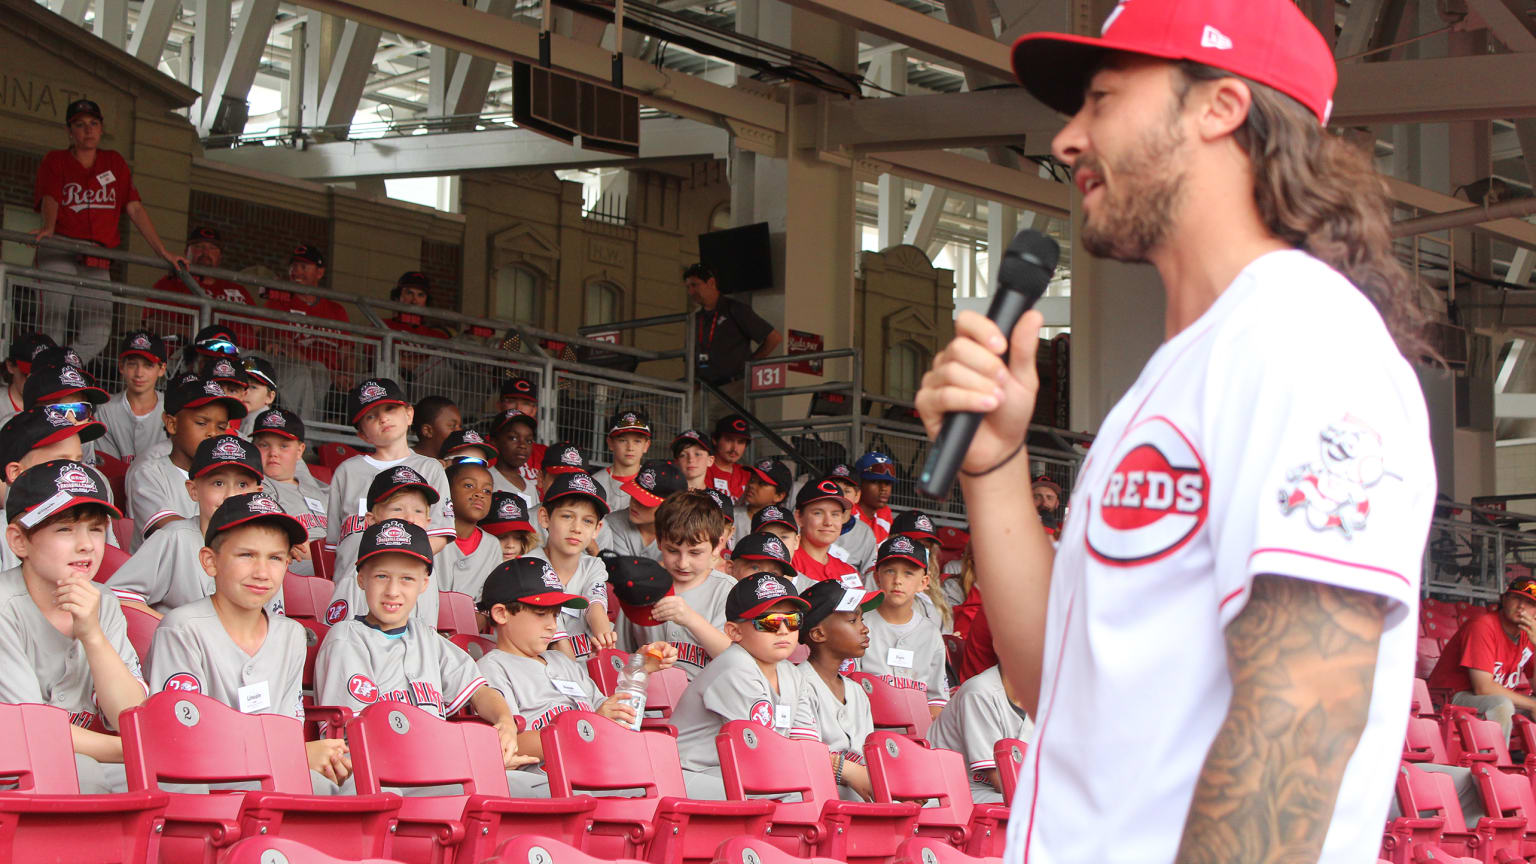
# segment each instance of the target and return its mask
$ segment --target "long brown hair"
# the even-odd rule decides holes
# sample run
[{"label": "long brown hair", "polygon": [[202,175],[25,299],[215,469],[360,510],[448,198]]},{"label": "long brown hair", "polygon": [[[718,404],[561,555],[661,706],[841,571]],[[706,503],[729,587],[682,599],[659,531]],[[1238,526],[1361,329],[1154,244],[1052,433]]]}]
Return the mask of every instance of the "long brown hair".
[{"label": "long brown hair", "polygon": [[1424,339],[1425,316],[1417,302],[1415,285],[1393,250],[1389,202],[1384,184],[1365,152],[1321,126],[1313,113],[1294,99],[1270,87],[1220,69],[1188,61],[1177,63],[1184,80],[1175,93],[1181,107],[1195,83],[1236,76],[1247,84],[1253,96],[1247,120],[1233,135],[1253,164],[1255,199],[1263,222],[1275,236],[1325,262],[1350,280],[1375,306],[1404,356],[1413,361],[1432,353]]}]

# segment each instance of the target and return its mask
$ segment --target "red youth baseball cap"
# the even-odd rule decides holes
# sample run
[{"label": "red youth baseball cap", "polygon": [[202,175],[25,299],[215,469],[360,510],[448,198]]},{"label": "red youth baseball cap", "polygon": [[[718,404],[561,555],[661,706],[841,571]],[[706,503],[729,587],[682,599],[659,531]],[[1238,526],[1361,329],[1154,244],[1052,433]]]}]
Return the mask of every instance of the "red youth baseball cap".
[{"label": "red youth baseball cap", "polygon": [[1336,63],[1325,39],[1292,0],[1121,0],[1105,20],[1099,38],[1059,33],[1030,33],[1016,40],[1012,50],[1012,65],[1019,82],[1045,105],[1070,116],[1076,114],[1084,102],[1084,88],[1097,65],[1108,52],[1125,52],[1172,60],[1187,60],[1219,68],[1273,88],[1296,99],[1326,125],[1331,114],[1337,77]]}]

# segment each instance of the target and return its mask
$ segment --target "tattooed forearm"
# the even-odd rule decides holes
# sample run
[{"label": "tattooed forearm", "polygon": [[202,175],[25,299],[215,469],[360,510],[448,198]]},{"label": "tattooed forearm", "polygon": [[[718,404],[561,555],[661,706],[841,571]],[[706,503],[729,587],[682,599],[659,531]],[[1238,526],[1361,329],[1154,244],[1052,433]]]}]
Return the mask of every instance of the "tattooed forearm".
[{"label": "tattooed forearm", "polygon": [[1177,859],[1182,864],[1202,862],[1301,862],[1318,860],[1347,761],[1354,751],[1367,720],[1386,600],[1379,596],[1286,577],[1256,576],[1246,608],[1228,627],[1225,634],[1234,691],[1228,714],[1209,750],[1190,807]]}]

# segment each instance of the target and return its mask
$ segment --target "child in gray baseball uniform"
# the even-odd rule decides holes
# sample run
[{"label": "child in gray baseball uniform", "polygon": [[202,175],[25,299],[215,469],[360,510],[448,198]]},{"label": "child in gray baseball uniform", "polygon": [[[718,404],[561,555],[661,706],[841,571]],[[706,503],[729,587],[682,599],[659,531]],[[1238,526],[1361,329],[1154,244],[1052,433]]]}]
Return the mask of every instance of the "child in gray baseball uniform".
[{"label": "child in gray baseball uniform", "polygon": [[537,434],[537,418],[519,409],[504,409],[491,425],[491,441],[497,449],[498,459],[493,475],[496,491],[519,495],[529,510],[535,509],[539,496],[536,485],[537,465],[530,462],[535,446]]},{"label": "child in gray baseball uniform", "polygon": [[510,492],[495,491],[492,495],[490,508],[486,516],[478,524],[480,528],[496,538],[500,547],[502,561],[524,556],[538,546],[538,535],[532,524],[528,511],[521,496]]},{"label": "child in gray baseball uniform", "polygon": [[365,592],[366,613],[335,623],[322,643],[316,659],[315,680],[317,704],[349,707],[354,713],[378,702],[404,702],[444,719],[467,705],[496,728],[501,741],[503,762],[515,795],[534,786],[513,769],[538,761],[518,754],[515,719],[502,695],[487,686],[470,656],[411,615],[419,595],[430,590],[433,555],[427,532],[418,525],[392,518],[370,526],[362,533],[356,580]]},{"label": "child in gray baseball uniform", "polygon": [[452,494],[456,536],[435,555],[434,572],[438,577],[438,590],[463,593],[478,600],[482,586],[487,576],[502,560],[500,544],[490,534],[479,527],[477,523],[489,513],[493,485],[486,459],[466,454],[449,457],[445,471]]},{"label": "child in gray baseball uniform", "polygon": [[168,439],[138,455],[128,469],[125,480],[128,516],[134,521],[135,531],[132,547],[134,551],[159,528],[177,520],[197,517],[196,503],[187,495],[186,486],[193,459],[201,443],[225,432],[231,420],[245,417],[245,407],[239,400],[229,396],[216,382],[195,377],[184,377],[169,388],[165,396],[162,422]]},{"label": "child in gray baseball uniform", "polygon": [[[303,722],[305,714],[300,695],[307,636],[303,627],[284,616],[271,614],[265,607],[282,589],[291,547],[303,543],[307,531],[269,495],[259,492],[230,496],[212,513],[198,561],[216,586],[212,595],[169,611],[155,631],[148,658],[151,691],[199,692],[246,713],[284,715]],[[305,743],[315,794],[334,794],[352,771],[344,741],[328,739]]]},{"label": "child in gray baseball uniform", "polygon": [[752,532],[752,520],[764,507],[782,505],[788,498],[793,481],[793,476],[789,467],[782,462],[772,459],[764,459],[748,467],[749,474],[741,505],[734,507],[732,548],[742,538]]},{"label": "child in gray baseball uniform", "polygon": [[607,440],[613,460],[611,465],[593,473],[593,480],[604,489],[607,502],[613,511],[622,510],[630,505],[627,484],[636,477],[642,466],[642,461],[652,445],[652,431],[647,414],[639,409],[623,409],[610,418]]},{"label": "child in gray baseball uniform", "polygon": [[672,461],[684,475],[688,490],[702,490],[708,487],[707,473],[714,463],[714,443],[707,435],[695,429],[687,429],[680,433],[671,443]]},{"label": "child in gray baseball uniform", "polygon": [[819,741],[828,747],[841,798],[845,800],[874,800],[863,751],[864,740],[873,732],[872,712],[866,692],[859,686],[843,677],[843,673],[864,656],[870,633],[862,616],[880,605],[884,595],[825,581],[811,585],[799,595],[810,605],[799,632],[799,641],[810,648],[809,659],[795,668],[802,685],[790,738]]},{"label": "child in gray baseball uniform", "polygon": [[[564,653],[549,647],[559,634],[562,608],[587,609],[587,599],[568,592],[546,560],[524,557],[504,562],[492,571],[485,582],[479,608],[492,623],[497,645],[476,663],[490,686],[504,696],[513,712],[523,717],[526,730],[518,735],[519,752],[542,759],[541,730],[562,713],[573,710],[593,711],[628,727],[635,722],[634,708],[627,703],[627,696],[603,697],[583,666]],[[677,652],[663,642],[645,646],[649,672],[672,666]],[[536,767],[523,770],[543,775]]]},{"label": "child in gray baseball uniform", "polygon": [[610,560],[610,584],[622,608],[618,622],[619,648],[630,653],[655,640],[668,642],[678,650],[678,664],[693,681],[711,660],[732,644],[724,632],[726,599],[735,581],[712,567],[726,524],[722,510],[706,492],[689,490],[670,496],[656,512],[657,537],[663,560],[646,566],[627,560],[622,574],[614,575],[614,564]]},{"label": "child in gray baseball uniform", "polygon": [[730,574],[737,582],[759,571],[776,572],[795,582],[801,591],[810,586],[811,582],[799,576],[793,565],[792,554],[782,540],[767,532],[749,533],[736,542],[730,562]]},{"label": "child in gray baseball uniform", "polygon": [[1003,803],[1002,784],[994,755],[994,745],[1002,738],[1017,738],[1027,742],[1032,738],[1033,724],[1028,714],[1018,703],[999,666],[995,665],[964,681],[931,728],[928,737],[934,747],[959,752],[964,756],[969,767],[972,798],[977,803]]},{"label": "child in gray baseball uniform", "polygon": [[[199,561],[212,514],[228,496],[259,491],[263,479],[255,447],[237,436],[225,434],[202,442],[197,448],[183,492],[195,504],[197,516],[173,521],[153,534],[106,582],[121,602],[160,615],[179,607],[205,598],[214,592],[214,583]],[[272,612],[282,613],[282,600],[280,592],[272,601]]]},{"label": "child in gray baseball uniform", "polygon": [[[25,470],[38,464],[56,459],[66,459],[84,464],[85,445],[105,435],[105,426],[93,420],[80,421],[73,412],[60,410],[58,405],[43,405],[16,413],[0,428],[0,481],[11,484]],[[0,544],[0,570],[16,567],[21,564],[7,544]],[[115,543],[109,525],[108,544]],[[108,487],[108,500],[116,506]],[[4,497],[4,489],[0,486],[0,498]]]},{"label": "child in gray baseball uniform", "polygon": [[89,730],[99,721],[106,729],[116,729],[121,712],[142,702],[146,694],[139,659],[127,637],[126,624],[115,596],[92,581],[103,559],[108,521],[122,514],[108,499],[105,479],[76,460],[51,460],[29,468],[15,479],[8,493],[6,542],[21,564],[0,573],[0,702],[47,704],[67,710],[82,793],[126,792],[122,742],[117,736]]},{"label": "child in gray baseball uniform", "polygon": [[530,552],[528,556],[548,561],[569,594],[585,597],[589,605],[584,609],[564,608],[560,617],[562,628],[554,647],[580,660],[604,648],[615,647],[616,634],[607,614],[607,571],[601,560],[584,552],[597,535],[608,509],[600,490],[588,474],[579,471],[553,474],[543,495],[538,518],[547,538],[541,549]]},{"label": "child in gray baseball uniform", "polygon": [[124,334],[118,356],[118,368],[125,390],[112,396],[98,411],[96,417],[106,426],[107,432],[97,444],[97,452],[128,462],[165,438],[162,418],[164,411],[164,397],[157,389],[158,382],[166,373],[167,350],[164,341],[148,330],[137,330]]},{"label": "child in gray baseball uniform", "polygon": [[799,547],[799,526],[793,510],[783,505],[770,505],[761,509],[752,517],[750,533],[768,533],[782,541],[792,557]]},{"label": "child in gray baseball uniform", "polygon": [[376,449],[372,454],[359,454],[341,463],[333,473],[327,501],[327,548],[339,549],[341,540],[366,528],[367,491],[378,474],[390,468],[408,467],[421,475],[438,493],[431,506],[428,532],[434,552],[440,551],[455,534],[452,506],[448,496],[448,483],[439,460],[417,454],[410,449],[407,438],[415,412],[397,382],[386,378],[361,380],[347,395],[347,415],[361,438]]},{"label": "child in gray baseball uniform", "polygon": [[925,690],[930,711],[937,718],[948,701],[944,646],[937,622],[916,611],[916,598],[927,586],[927,552],[921,545],[904,536],[892,536],[882,543],[877,554],[876,580],[885,597],[880,606],[863,617],[870,630],[870,641],[866,655],[858,664],[861,671],[880,676],[895,687]]},{"label": "child in gray baseball uniform", "polygon": [[[941,633],[952,633],[954,628],[953,610],[942,586],[943,574],[940,562],[941,545],[933,521],[927,514],[917,510],[904,510],[893,517],[890,530],[890,536],[904,536],[921,545],[927,551],[927,565],[928,582],[923,591],[917,597],[917,608],[920,613],[934,620],[940,627]],[[872,563],[866,574],[867,581],[872,583],[874,579]]]},{"label": "child in gray baseball uniform", "polygon": [[327,488],[307,473],[298,470],[306,450],[304,422],[297,414],[282,408],[270,408],[261,412],[254,421],[251,439],[259,454],[264,475],[263,489],[279,503],[285,513],[299,521],[306,531],[305,541],[294,547],[295,557],[288,567],[293,573],[306,576],[315,575],[308,542],[325,538],[328,522],[326,507]]},{"label": "child in gray baseball uniform", "polygon": [[679,469],[670,463],[657,460],[644,462],[636,474],[624,482],[623,488],[628,505],[620,509],[614,509],[604,521],[596,542],[599,549],[625,556],[648,557],[659,561],[661,556],[657,540],[655,521],[656,510],[670,495],[686,490],[686,481]]},{"label": "child in gray baseball uniform", "polygon": [[727,599],[725,632],[732,644],[711,662],[687,689],[669,719],[678,730],[677,746],[689,798],[723,801],[724,790],[715,738],[726,721],[749,720],[787,736],[793,727],[795,709],[801,697],[801,680],[788,660],[798,644],[797,635],[809,604],[794,592],[791,580],[765,571],[734,584]]},{"label": "child in gray baseball uniform", "polygon": [[[437,501],[438,492],[421,474],[404,465],[378,472],[368,488],[365,504],[368,510],[364,518],[365,528],[394,518],[428,530],[431,508]],[[363,613],[367,607],[364,591],[357,579],[357,567],[363,532],[356,532],[342,540],[336,552],[333,592],[327,611],[327,623],[333,625]],[[413,608],[413,616],[428,628],[436,628],[440,603],[436,584],[430,589],[421,592]]]}]

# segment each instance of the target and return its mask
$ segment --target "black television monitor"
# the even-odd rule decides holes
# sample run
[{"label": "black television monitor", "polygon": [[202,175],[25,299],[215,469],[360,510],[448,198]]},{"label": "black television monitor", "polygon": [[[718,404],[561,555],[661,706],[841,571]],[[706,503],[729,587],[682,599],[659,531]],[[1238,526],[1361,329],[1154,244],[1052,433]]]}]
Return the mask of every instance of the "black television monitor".
[{"label": "black television monitor", "polygon": [[700,260],[716,275],[718,289],[725,294],[743,293],[770,288],[774,285],[772,256],[768,223],[762,222],[699,235]]}]

